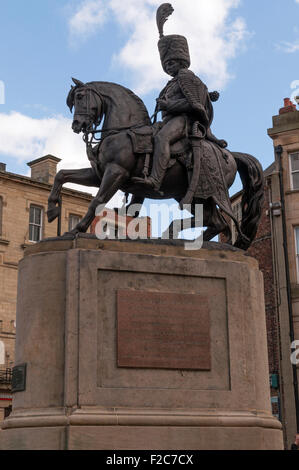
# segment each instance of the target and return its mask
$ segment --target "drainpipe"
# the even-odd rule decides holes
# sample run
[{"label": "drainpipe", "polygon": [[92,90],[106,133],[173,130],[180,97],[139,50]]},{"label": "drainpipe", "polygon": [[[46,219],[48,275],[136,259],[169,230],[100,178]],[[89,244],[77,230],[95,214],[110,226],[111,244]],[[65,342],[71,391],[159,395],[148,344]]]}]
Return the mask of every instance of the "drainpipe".
[{"label": "drainpipe", "polygon": [[[283,149],[281,145],[275,147],[275,151],[279,165],[279,174],[280,192],[281,202],[282,218],[283,240],[283,244],[285,264],[286,277],[287,289],[287,295],[289,316],[290,338],[292,344],[295,340],[294,334],[293,317],[293,312],[291,292],[289,261],[287,242],[286,214],[285,211],[285,200],[284,191],[283,176],[282,157]],[[298,390],[297,369],[296,365],[292,364],[294,393],[295,399],[296,417],[297,433],[299,433],[299,405]]]},{"label": "drainpipe", "polygon": [[61,226],[62,210],[62,197],[60,196],[58,201],[59,213],[57,223],[57,237],[60,237],[61,235]]}]

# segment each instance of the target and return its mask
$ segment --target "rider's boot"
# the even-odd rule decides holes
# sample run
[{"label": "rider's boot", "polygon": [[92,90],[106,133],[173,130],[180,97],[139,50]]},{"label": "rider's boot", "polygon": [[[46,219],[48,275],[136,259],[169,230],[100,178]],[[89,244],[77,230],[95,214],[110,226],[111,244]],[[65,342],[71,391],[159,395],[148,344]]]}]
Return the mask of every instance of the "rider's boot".
[{"label": "rider's boot", "polygon": [[159,181],[155,180],[150,174],[150,176],[142,178],[140,177],[134,177],[131,179],[133,183],[135,183],[140,184],[156,191],[158,191],[159,190],[161,185]]},{"label": "rider's boot", "polygon": [[132,182],[136,183],[141,184],[156,191],[159,191],[166,171],[167,169],[170,157],[170,149],[165,149],[165,143],[160,144],[160,140],[156,139],[155,142],[155,151],[153,157],[153,167],[150,176],[144,178],[136,177],[132,177]]}]

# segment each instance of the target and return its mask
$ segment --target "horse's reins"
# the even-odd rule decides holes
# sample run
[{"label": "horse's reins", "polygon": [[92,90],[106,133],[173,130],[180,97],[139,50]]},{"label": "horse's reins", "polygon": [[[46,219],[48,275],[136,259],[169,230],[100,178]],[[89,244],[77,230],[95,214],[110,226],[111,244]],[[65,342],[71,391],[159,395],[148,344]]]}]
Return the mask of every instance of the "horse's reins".
[{"label": "horse's reins", "polygon": [[[103,140],[103,137],[98,138],[94,136],[100,132],[101,134],[106,133],[111,134],[120,132],[126,130],[142,127],[146,124],[143,123],[132,126],[104,129],[96,129],[100,122],[96,122],[93,126],[95,126],[95,130],[89,129],[84,132],[83,139],[86,145],[97,144]],[[76,112],[77,115],[86,115],[90,117],[91,115],[90,101],[91,92],[93,92],[100,98],[102,109],[104,104],[104,99],[100,92],[99,92],[94,88],[90,86],[85,86],[84,89],[90,92],[88,95],[87,104],[87,112]],[[150,119],[156,116],[156,112]],[[88,136],[91,135],[91,138]]]}]

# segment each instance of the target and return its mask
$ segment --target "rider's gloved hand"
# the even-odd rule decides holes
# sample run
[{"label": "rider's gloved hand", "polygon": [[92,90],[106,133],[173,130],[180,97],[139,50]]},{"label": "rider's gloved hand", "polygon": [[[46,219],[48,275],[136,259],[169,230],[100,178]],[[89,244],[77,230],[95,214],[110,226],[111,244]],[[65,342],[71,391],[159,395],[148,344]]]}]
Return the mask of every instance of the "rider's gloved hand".
[{"label": "rider's gloved hand", "polygon": [[219,146],[223,148],[227,148],[228,144],[225,140],[222,139],[218,141]]},{"label": "rider's gloved hand", "polygon": [[167,109],[167,105],[168,105],[166,100],[162,99],[158,99],[157,102],[159,112],[160,111],[166,111]]}]

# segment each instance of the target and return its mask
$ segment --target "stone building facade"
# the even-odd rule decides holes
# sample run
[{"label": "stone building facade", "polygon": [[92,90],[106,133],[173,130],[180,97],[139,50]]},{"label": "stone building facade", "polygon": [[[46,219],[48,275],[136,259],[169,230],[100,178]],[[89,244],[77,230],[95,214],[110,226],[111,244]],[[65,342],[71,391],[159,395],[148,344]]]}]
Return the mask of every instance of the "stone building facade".
[{"label": "stone building facade", "polygon": [[95,217],[91,225],[90,231],[97,236],[97,238],[121,239],[128,238],[134,241],[136,238],[147,239],[151,237],[151,219],[148,217],[143,217],[133,218],[132,216],[119,214],[120,211],[105,208],[100,215]]},{"label": "stone building facade", "polygon": [[[31,177],[27,177],[6,171],[6,164],[0,164],[0,423],[11,402],[10,385],[10,372],[14,362],[14,355],[17,285],[17,276],[18,262],[23,256],[26,247],[35,243],[43,238],[54,237],[58,234],[56,221],[49,225],[46,215],[48,196],[55,177],[57,164],[60,160],[54,156],[48,155],[28,163],[31,170]],[[85,213],[91,199],[91,195],[70,189],[62,189],[62,205],[61,228],[62,233],[72,228]]]},{"label": "stone building facade", "polygon": [[[283,107],[279,110],[279,114],[273,117],[273,127],[268,130],[268,135],[273,139],[275,160],[265,171],[264,203],[261,220],[256,238],[249,250],[249,254],[257,259],[264,276],[264,285],[267,329],[271,392],[273,412],[283,423],[285,443],[286,448],[290,448],[299,425],[298,392],[299,364],[299,354],[296,350],[299,346],[299,112],[289,99],[285,99]],[[240,221],[242,192],[238,192],[231,198],[234,211]],[[232,225],[233,237],[235,237],[235,229]]]}]

